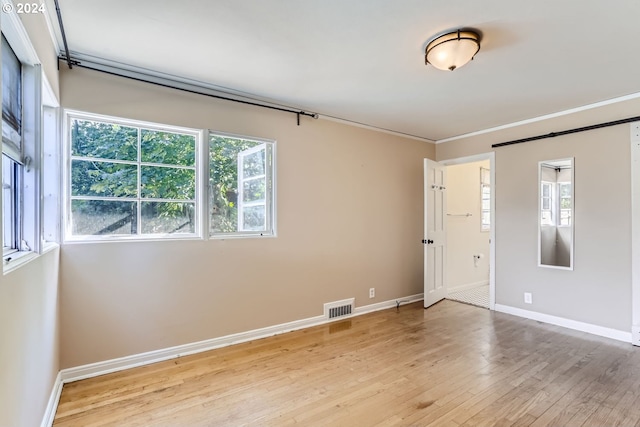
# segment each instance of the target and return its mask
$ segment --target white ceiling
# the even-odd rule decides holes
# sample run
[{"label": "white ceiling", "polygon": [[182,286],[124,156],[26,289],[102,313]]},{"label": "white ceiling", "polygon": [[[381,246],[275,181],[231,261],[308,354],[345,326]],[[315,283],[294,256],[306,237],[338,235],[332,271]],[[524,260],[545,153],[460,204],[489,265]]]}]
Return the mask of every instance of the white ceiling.
[{"label": "white ceiling", "polygon": [[[640,92],[640,0],[541,0],[531,1],[507,0],[158,0],[59,0],[68,42],[71,51],[228,88],[317,113],[432,140],[440,140]],[[424,48],[432,35],[467,26],[482,32],[481,49],[473,62],[453,72],[444,72],[424,64]],[[53,0],[47,0],[49,11],[54,10]]]}]

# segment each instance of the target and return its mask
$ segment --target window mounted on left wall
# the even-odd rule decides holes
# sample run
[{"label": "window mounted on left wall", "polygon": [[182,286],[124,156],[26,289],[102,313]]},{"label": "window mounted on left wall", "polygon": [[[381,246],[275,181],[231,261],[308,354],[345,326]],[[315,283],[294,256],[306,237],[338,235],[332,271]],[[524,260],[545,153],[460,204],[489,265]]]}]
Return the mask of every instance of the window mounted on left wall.
[{"label": "window mounted on left wall", "polygon": [[[58,181],[56,160],[57,134],[57,101],[44,76],[37,55],[19,18],[13,14],[6,14],[3,18],[1,54],[2,78],[2,160],[0,168],[2,177],[2,194],[1,201],[2,225],[0,229],[3,245],[3,273],[6,274],[41,253],[49,247],[43,237],[43,229],[47,227],[49,240],[57,241],[57,233],[49,224],[57,224],[58,220],[56,185]],[[43,147],[46,143],[52,153],[47,169],[52,175],[45,180],[42,158]],[[43,199],[41,190],[45,181],[52,190],[48,196]],[[43,121],[43,111],[54,116],[54,120]],[[42,212],[43,203],[50,204],[54,202],[49,212]]]}]

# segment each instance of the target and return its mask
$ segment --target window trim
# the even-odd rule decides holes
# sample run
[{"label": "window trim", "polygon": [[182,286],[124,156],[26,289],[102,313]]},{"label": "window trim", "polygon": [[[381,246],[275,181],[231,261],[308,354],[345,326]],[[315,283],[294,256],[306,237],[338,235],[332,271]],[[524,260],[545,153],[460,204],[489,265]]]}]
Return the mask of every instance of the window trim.
[{"label": "window trim", "polygon": [[[63,131],[64,139],[63,145],[64,149],[63,157],[64,173],[62,189],[63,197],[63,239],[64,243],[141,241],[182,240],[203,240],[204,231],[202,216],[202,206],[205,201],[201,183],[205,182],[202,177],[201,169],[206,169],[203,162],[204,131],[187,127],[169,125],[139,120],[85,112],[66,108],[63,113],[64,119]],[[195,188],[195,199],[191,201],[195,203],[194,233],[182,233],[174,234],[168,233],[125,235],[73,235],[71,219],[71,168],[72,156],[71,123],[73,119],[92,121],[115,124],[128,127],[134,127],[156,131],[192,135],[195,139],[195,167],[187,167],[194,170]],[[138,158],[135,162],[139,167],[151,164],[140,160],[140,153],[138,150]],[[97,160],[123,164],[123,161],[104,159]],[[140,208],[138,208],[138,218],[140,215]],[[132,163],[125,160],[127,164]],[[156,201],[151,199],[145,201]]]},{"label": "window trim", "polygon": [[252,238],[273,238],[277,237],[277,217],[276,213],[277,193],[277,158],[276,153],[277,142],[276,140],[217,131],[211,130],[207,130],[206,157],[206,180],[207,184],[205,189],[208,198],[208,184],[210,176],[209,161],[211,136],[248,140],[267,145],[267,162],[270,158],[269,172],[267,176],[268,190],[271,197],[270,203],[267,203],[267,223],[270,217],[270,231],[241,231],[222,233],[215,233],[211,231],[211,222],[209,207],[210,200],[207,200],[206,209],[206,223],[208,239],[217,240]]}]

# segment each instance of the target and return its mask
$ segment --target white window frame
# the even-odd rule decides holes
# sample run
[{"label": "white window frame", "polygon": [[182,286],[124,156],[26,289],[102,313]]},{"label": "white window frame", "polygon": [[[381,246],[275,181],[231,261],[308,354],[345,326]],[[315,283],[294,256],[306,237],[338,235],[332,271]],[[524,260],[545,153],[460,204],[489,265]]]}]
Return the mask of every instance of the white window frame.
[{"label": "white window frame", "polygon": [[[571,225],[573,213],[573,208],[572,187],[571,189],[572,183],[570,182],[558,182],[557,185],[557,221],[557,227],[570,227]],[[569,185],[571,190],[569,196],[562,197],[561,186]],[[562,224],[562,212],[569,210],[568,223],[566,224]],[[562,199],[568,199],[571,203],[571,208],[567,209],[562,208]]]},{"label": "white window frame", "polygon": [[[209,151],[211,142],[211,136],[219,136],[225,138],[246,140],[259,143],[260,144],[242,152],[238,157],[237,161],[238,179],[238,224],[237,231],[233,232],[213,232],[209,224],[207,224],[209,231],[209,238],[214,239],[271,237],[277,237],[276,223],[276,141],[266,139],[214,131],[209,129],[207,141],[207,150]],[[241,162],[242,158],[261,150],[265,148],[266,186],[266,195],[264,203],[265,207],[265,230],[258,231],[242,230],[242,217],[243,209],[248,205],[241,202],[243,195],[243,188],[242,184],[243,180]],[[208,211],[206,216],[210,220],[212,212]],[[249,206],[255,206],[261,203],[250,203]],[[207,163],[208,165],[209,153],[207,151]],[[206,183],[210,181],[208,175]],[[209,167],[206,171],[210,174]],[[210,200],[207,207],[211,202]]]},{"label": "white window frame", "polygon": [[[65,172],[63,189],[64,193],[64,243],[85,242],[140,241],[173,240],[191,240],[203,238],[203,231],[201,215],[204,200],[201,169],[205,166],[203,160],[204,131],[196,129],[123,118],[66,109],[64,113],[64,129],[65,141],[64,156]],[[194,233],[169,233],[143,234],[140,219],[141,212],[140,203],[145,202],[153,202],[159,200],[151,198],[144,198],[139,190],[137,197],[129,198],[112,198],[118,201],[136,201],[138,205],[137,213],[138,217],[138,233],[134,235],[72,235],[72,220],[71,203],[76,197],[71,195],[71,162],[74,157],[72,153],[71,124],[74,119],[114,124],[148,130],[191,135],[195,137],[195,166],[185,168],[194,170],[195,188],[195,199],[187,202],[194,202]],[[140,147],[138,147],[138,159],[134,161],[126,161],[99,159],[113,163],[129,163],[136,164],[139,168],[143,166],[155,166],[162,167],[167,165],[148,164],[140,159]],[[169,199],[162,199],[162,201],[174,201]],[[93,198],[103,200],[100,196]],[[140,190],[140,182],[137,189]]]},{"label": "white window frame", "polygon": [[[45,171],[43,167],[42,151],[45,145],[54,151],[59,147],[57,129],[43,128],[43,110],[48,108],[55,112],[59,104],[44,75],[36,52],[20,19],[14,12],[2,15],[2,33],[22,65],[22,123],[21,148],[19,152],[5,151],[5,146],[3,142],[3,152],[11,153],[14,160],[21,164],[18,177],[20,188],[20,194],[14,210],[16,233],[16,247],[6,253],[3,249],[3,274],[7,274],[56,245],[50,244],[43,237],[43,219],[45,215],[42,208],[41,198],[45,172],[52,175],[46,177],[46,181],[53,184],[57,183],[57,168]],[[59,211],[47,212],[47,216],[57,223],[59,216]],[[4,136],[12,139],[8,133]],[[53,192],[57,193],[57,186]],[[4,233],[1,227],[0,233]]]},{"label": "white window frame", "polygon": [[[263,229],[267,229],[267,226],[270,222],[270,218],[269,209],[270,203],[269,168],[269,155],[266,142],[246,150],[238,154],[237,164],[238,184],[238,199],[237,203],[238,209],[238,233],[244,233],[244,210],[250,207],[263,206],[265,211],[265,220],[263,224]],[[249,177],[245,177],[243,164],[246,157],[264,150],[265,152],[267,165],[266,166],[265,174],[257,175]],[[266,183],[265,198],[261,200],[248,202],[244,202],[244,183],[258,179],[264,179]]]},{"label": "white window frame", "polygon": [[[571,189],[569,196],[563,197],[561,195],[561,187],[565,185],[572,186],[571,182],[559,182],[541,181],[540,198],[540,225],[548,227],[571,227],[573,212],[573,189]],[[562,224],[562,212],[567,210],[570,212],[568,224]],[[547,211],[551,214],[550,223],[542,223],[542,214]],[[571,202],[571,208],[567,209],[562,208],[562,199],[569,199]],[[549,187],[549,197],[543,197],[545,185]],[[548,203],[549,209],[544,209],[545,199],[548,199]]]},{"label": "white window frame", "polygon": [[[554,202],[555,198],[554,194],[555,190],[555,183],[547,181],[541,181],[540,196],[540,226],[555,226],[556,210],[554,206]],[[549,223],[543,223],[542,220],[544,212],[549,212],[550,218]],[[544,194],[544,187],[548,187],[549,191],[549,196],[545,197]],[[544,209],[545,203],[546,198],[548,202],[549,209]]]}]

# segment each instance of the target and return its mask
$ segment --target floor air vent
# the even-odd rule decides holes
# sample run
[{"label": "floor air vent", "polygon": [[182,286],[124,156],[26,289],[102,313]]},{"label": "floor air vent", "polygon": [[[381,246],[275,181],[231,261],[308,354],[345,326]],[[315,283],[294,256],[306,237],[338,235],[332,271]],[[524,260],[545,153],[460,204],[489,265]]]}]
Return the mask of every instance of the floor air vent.
[{"label": "floor air vent", "polygon": [[324,304],[324,312],[325,318],[331,320],[331,319],[349,316],[353,313],[354,309],[354,304],[355,298],[350,298],[352,299],[347,299]]}]

